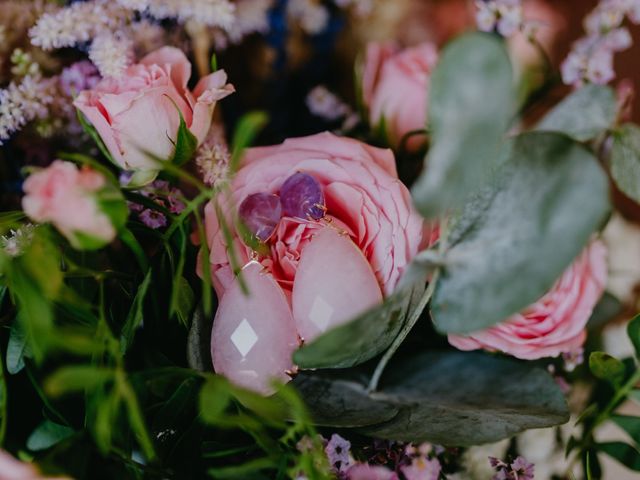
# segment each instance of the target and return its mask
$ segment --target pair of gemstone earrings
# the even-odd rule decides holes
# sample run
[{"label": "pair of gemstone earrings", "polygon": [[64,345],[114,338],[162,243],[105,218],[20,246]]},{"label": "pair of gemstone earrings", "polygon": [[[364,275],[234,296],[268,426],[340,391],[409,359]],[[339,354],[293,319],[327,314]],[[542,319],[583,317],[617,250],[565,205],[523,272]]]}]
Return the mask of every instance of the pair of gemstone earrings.
[{"label": "pair of gemstone earrings", "polygon": [[262,192],[249,195],[241,203],[238,212],[240,221],[244,224],[251,234],[264,243],[268,242],[275,232],[282,217],[290,217],[308,220],[320,220],[325,216],[327,210],[323,191],[320,182],[312,176],[303,172],[297,172],[286,179],[280,189],[279,194],[274,194]]}]

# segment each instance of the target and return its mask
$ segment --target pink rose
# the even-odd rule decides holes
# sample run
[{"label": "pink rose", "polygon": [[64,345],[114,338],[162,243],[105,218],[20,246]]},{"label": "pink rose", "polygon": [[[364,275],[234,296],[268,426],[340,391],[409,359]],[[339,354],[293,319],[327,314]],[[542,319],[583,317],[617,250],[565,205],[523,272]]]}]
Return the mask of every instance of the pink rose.
[{"label": "pink rose", "polygon": [[216,102],[235,91],[233,86],[226,83],[227,79],[225,72],[221,70],[200,79],[193,92],[186,87],[191,75],[191,65],[182,51],[172,47],[164,47],[147,55],[138,64],[132,65],[119,79],[109,78],[102,79],[93,89],[80,92],[74,104],[94,126],[117,164],[125,170],[159,170],[153,160],[148,157],[147,152],[163,159],[170,159],[174,152],[174,146],[179,126],[179,113],[181,113],[187,126],[201,144],[204,140],[212,121],[212,115]]},{"label": "pink rose", "polygon": [[[297,346],[296,334],[308,341],[332,327],[347,321],[378,303],[393,291],[406,266],[418,251],[423,238],[423,221],[413,208],[408,190],[398,179],[392,151],[374,148],[354,140],[323,133],[307,137],[287,140],[281,145],[247,150],[241,167],[230,184],[230,201],[220,197],[219,203],[229,225],[233,225],[231,211],[251,195],[260,193],[279,195],[284,181],[299,171],[310,176],[321,186],[326,207],[324,218],[317,219],[282,216],[266,244],[267,250],[260,255],[246,245],[234,228],[231,234],[240,265],[244,265],[249,289],[256,295],[249,300],[241,293],[231,267],[224,235],[213,202],[205,208],[206,231],[209,247],[212,278],[220,303],[212,332],[212,352],[215,369],[237,383],[267,391],[255,384],[274,376],[286,381],[284,370],[293,368],[290,355]],[[293,332],[293,339],[281,333],[283,345],[261,344],[260,336],[266,337],[281,327]],[[280,359],[269,364],[268,357],[283,349]],[[248,340],[243,348],[233,344],[240,337]],[[260,273],[250,266],[258,264]]]},{"label": "pink rose", "polygon": [[[430,75],[438,59],[438,54],[435,45],[428,43],[423,43],[417,46],[401,50],[389,44],[371,43],[367,49],[362,82],[363,103],[369,108],[369,122],[375,130],[383,121],[390,141],[397,146],[404,135],[412,131],[425,129],[427,121],[428,92]],[[407,143],[410,150],[416,150],[425,140],[420,137],[414,137]]]},{"label": "pink rose", "polygon": [[465,336],[449,335],[450,344],[462,350],[485,349],[491,351],[500,351],[521,359],[531,360],[546,357],[553,357],[563,353],[570,353],[580,349],[586,338],[585,326],[596,304],[603,293],[607,276],[606,248],[600,241],[593,241],[563,274],[550,291],[534,304],[503,322],[488,329]]},{"label": "pink rose", "polygon": [[394,472],[383,466],[376,466],[365,464],[357,464],[348,469],[345,477],[349,480],[398,480],[398,475]]},{"label": "pink rose", "polygon": [[120,193],[115,187],[108,185],[103,175],[89,168],[80,169],[73,163],[56,159],[51,165],[32,174],[26,180],[23,187],[25,194],[22,201],[23,209],[27,216],[36,222],[51,222],[70,242],[76,248],[98,248],[112,241],[119,227],[123,225],[127,215],[126,205]]}]

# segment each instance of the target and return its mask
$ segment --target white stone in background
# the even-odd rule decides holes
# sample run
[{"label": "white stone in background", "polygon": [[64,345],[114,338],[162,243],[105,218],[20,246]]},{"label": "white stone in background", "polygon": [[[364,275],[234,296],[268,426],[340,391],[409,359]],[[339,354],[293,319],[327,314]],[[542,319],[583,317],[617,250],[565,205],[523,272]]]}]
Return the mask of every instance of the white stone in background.
[{"label": "white stone in background", "polygon": [[383,301],[380,287],[369,263],[360,250],[351,240],[348,235],[344,235],[331,227],[324,227],[302,251],[292,292],[293,315],[300,335],[307,343],[328,330],[352,319]]},{"label": "white stone in background", "polygon": [[290,379],[286,372],[293,368],[292,355],[299,344],[295,325],[289,304],[281,288],[269,273],[263,271],[263,266],[253,261],[242,270],[242,277],[250,294],[245,295],[237,278],[222,298],[214,320],[211,341],[213,365],[216,372],[225,376],[235,384],[265,394],[274,393],[270,384],[273,378],[285,383]]},{"label": "white stone in background", "polygon": [[603,238],[608,247],[609,277],[607,290],[621,300],[626,302],[633,299],[633,288],[640,283],[640,227],[635,224],[628,222],[618,214],[614,214],[603,233]]}]

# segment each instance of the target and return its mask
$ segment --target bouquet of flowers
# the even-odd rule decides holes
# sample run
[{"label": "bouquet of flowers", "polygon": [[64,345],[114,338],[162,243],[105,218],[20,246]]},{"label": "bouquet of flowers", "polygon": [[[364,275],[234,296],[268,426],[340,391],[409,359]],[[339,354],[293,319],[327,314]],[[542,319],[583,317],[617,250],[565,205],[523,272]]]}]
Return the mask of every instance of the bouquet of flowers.
[{"label": "bouquet of flowers", "polygon": [[555,52],[567,16],[544,0],[491,0],[432,2],[365,0],[0,0],[0,169],[2,176],[0,241],[0,480],[51,478],[156,478],[389,480],[623,478],[640,465],[640,329],[638,310],[638,230],[633,221],[640,208],[640,127],[633,123],[633,80],[616,78],[613,56],[633,46],[629,28],[640,22],[639,0],[601,0],[583,19],[583,34],[560,59]]}]

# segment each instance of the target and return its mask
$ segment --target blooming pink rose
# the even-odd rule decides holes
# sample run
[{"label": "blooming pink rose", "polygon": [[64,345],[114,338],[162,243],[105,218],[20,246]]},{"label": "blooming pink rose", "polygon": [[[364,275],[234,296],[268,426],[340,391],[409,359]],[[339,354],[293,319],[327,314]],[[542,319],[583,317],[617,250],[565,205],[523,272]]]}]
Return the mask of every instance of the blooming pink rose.
[{"label": "blooming pink rose", "polygon": [[[261,345],[259,336],[271,334],[278,325],[292,325],[306,341],[372,307],[393,291],[406,266],[418,251],[423,239],[423,221],[413,208],[408,190],[398,179],[392,151],[371,147],[354,140],[323,133],[307,137],[287,140],[282,145],[249,149],[238,172],[231,181],[229,199],[219,198],[218,202],[228,224],[233,225],[231,211],[252,194],[279,194],[282,185],[293,173],[302,172],[314,178],[322,187],[327,212],[322,219],[282,217],[266,244],[267,250],[259,254],[246,245],[234,228],[231,234],[240,265],[248,264],[247,279],[265,300],[255,297],[248,302],[238,288],[229,289],[237,283],[229,259],[227,246],[214,203],[209,203],[205,209],[206,228],[213,284],[220,300],[212,336],[212,351],[215,370],[237,381],[240,374],[233,368],[243,369],[246,386],[256,387],[255,379],[274,376],[284,379],[282,371],[292,368],[290,354],[298,345],[290,341],[285,345]],[[265,350],[271,354],[280,348],[288,350],[287,365],[279,365],[275,371],[268,371]],[[248,339],[245,347],[233,346],[234,339]],[[261,276],[248,266],[256,263],[262,268]],[[274,327],[261,334],[258,330],[273,321]],[[241,321],[252,322],[251,315],[260,325],[245,325]],[[271,318],[274,311],[284,312],[277,318]],[[249,304],[258,309],[251,312]]]},{"label": "blooming pink rose", "polygon": [[172,157],[179,126],[179,113],[181,113],[187,126],[201,144],[204,140],[212,121],[212,115],[216,102],[234,91],[233,86],[226,83],[227,79],[225,72],[221,70],[200,79],[193,92],[186,87],[191,74],[191,65],[182,51],[172,47],[164,47],[147,55],[137,64],[133,65],[119,78],[105,78],[92,89],[80,93],[74,104],[94,126],[117,164],[126,170],[158,170],[154,161],[146,154],[150,153],[159,158],[168,159]]},{"label": "blooming pink rose", "polygon": [[376,466],[365,464],[356,464],[349,469],[346,474],[346,478],[349,480],[398,480],[398,477],[396,473],[383,466]]},{"label": "blooming pink rose", "polygon": [[[119,191],[108,185],[103,175],[89,168],[80,169],[73,163],[56,159],[51,165],[32,174],[26,180],[23,187],[25,194],[22,201],[23,209],[27,216],[36,222],[50,222],[77,248],[97,248],[111,241],[126,218],[126,205]],[[103,208],[107,201],[109,205],[108,213]]]},{"label": "blooming pink rose", "polygon": [[600,241],[594,241],[587,247],[546,294],[534,304],[503,322],[487,329],[467,336],[449,335],[449,343],[462,350],[485,349],[491,351],[500,351],[519,358],[529,360],[556,356],[562,353],[570,353],[579,350],[586,339],[585,326],[596,304],[603,293],[607,276],[606,248]]},{"label": "blooming pink rose", "polygon": [[[425,129],[427,120],[428,91],[430,75],[438,59],[438,54],[435,45],[430,43],[423,43],[417,46],[401,50],[389,44],[371,43],[367,49],[362,82],[363,103],[368,107],[370,124],[376,129],[383,120],[389,140],[397,146],[404,135],[412,131]],[[408,147],[413,150],[419,148],[423,139],[415,136],[408,143]]]}]

